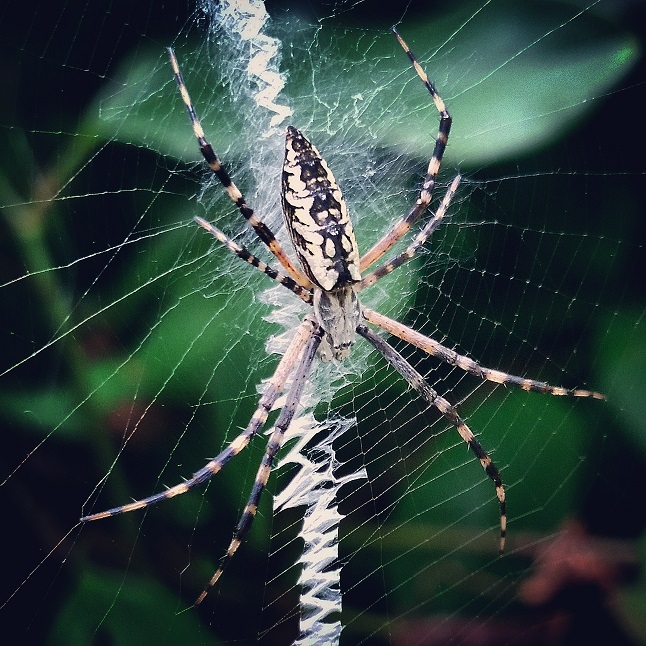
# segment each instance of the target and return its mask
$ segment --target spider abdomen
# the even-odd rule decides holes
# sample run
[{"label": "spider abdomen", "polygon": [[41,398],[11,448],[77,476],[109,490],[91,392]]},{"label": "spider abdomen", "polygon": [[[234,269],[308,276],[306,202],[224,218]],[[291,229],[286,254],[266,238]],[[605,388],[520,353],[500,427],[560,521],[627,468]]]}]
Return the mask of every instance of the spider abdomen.
[{"label": "spider abdomen", "polygon": [[291,126],[287,129],[281,194],[283,210],[287,227],[295,250],[305,273],[311,281],[326,292],[357,283],[361,279],[359,267],[359,254],[353,228],[342,193],[331,171],[318,151],[300,131]]}]

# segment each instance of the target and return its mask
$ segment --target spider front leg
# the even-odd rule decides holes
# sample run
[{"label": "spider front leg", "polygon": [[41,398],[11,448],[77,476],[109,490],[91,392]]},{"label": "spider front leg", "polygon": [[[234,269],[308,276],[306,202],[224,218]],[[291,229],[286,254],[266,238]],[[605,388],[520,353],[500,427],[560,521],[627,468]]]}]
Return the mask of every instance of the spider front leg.
[{"label": "spider front leg", "polygon": [[140,500],[100,512],[84,516],[79,519],[82,523],[101,519],[147,507],[164,500],[180,495],[205,482],[222,469],[224,465],[245,448],[253,437],[262,429],[273,406],[281,393],[290,374],[305,344],[316,328],[316,324],[307,319],[298,329],[294,338],[268,383],[256,409],[246,429],[233,440],[223,451],[195,473],[191,478],[164,491]]},{"label": "spider front leg", "polygon": [[285,433],[291,423],[301,398],[304,387],[323,336],[323,330],[316,325],[304,350],[285,403],[282,408],[268,441],[265,454],[256,476],[249,499],[236,527],[233,538],[218,568],[202,592],[195,601],[195,605],[199,605],[219,579],[227,564],[236,552],[249,530],[256,513],[259,501],[268,481],[274,460],[283,443]]},{"label": "spider front leg", "polygon": [[507,520],[505,491],[499,471],[487,453],[453,406],[433,389],[419,372],[414,369],[399,352],[379,336],[364,325],[358,325],[357,332],[372,344],[401,376],[415,389],[428,404],[434,406],[456,429],[460,435],[478,459],[486,474],[494,483],[500,509],[500,534],[499,551],[503,553],[505,545]]}]

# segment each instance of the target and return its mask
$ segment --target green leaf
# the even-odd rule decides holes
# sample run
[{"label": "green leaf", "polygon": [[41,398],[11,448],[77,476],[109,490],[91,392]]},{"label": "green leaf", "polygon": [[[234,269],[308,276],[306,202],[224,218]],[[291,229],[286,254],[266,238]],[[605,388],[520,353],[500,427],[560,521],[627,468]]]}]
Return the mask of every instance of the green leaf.
[{"label": "green leaf", "polygon": [[[456,163],[479,166],[526,154],[547,146],[577,123],[632,67],[639,56],[638,42],[629,34],[615,32],[610,23],[589,12],[578,15],[568,6],[559,8],[550,3],[547,11],[543,3],[500,3],[485,5],[471,21],[472,4],[439,18],[435,12],[401,25],[401,31],[445,101],[455,121],[446,156]],[[284,94],[293,110],[293,124],[304,129],[344,132],[370,138],[370,144],[384,146],[422,158],[429,158],[438,125],[438,114],[429,96],[387,27],[371,33],[338,27],[329,22],[315,30],[295,25],[293,15],[285,26],[275,18],[275,31],[285,30],[282,68],[288,80]],[[117,77],[123,79],[120,90],[111,89],[101,102],[101,121],[96,128],[121,141],[141,145],[178,158],[197,159],[186,117],[164,51],[147,49],[124,63]],[[236,151],[236,142],[245,129],[244,112],[256,108],[228,94],[222,78],[212,66],[204,64],[204,52],[177,52],[193,101],[202,117],[213,110],[210,119],[204,119],[207,135],[218,151]],[[452,36],[443,44],[446,33]]]},{"label": "green leaf", "polygon": [[618,431],[622,432],[646,455],[646,400],[644,396],[646,389],[646,328],[640,324],[642,312],[638,310],[626,310],[617,312],[600,327],[602,340],[599,344],[601,386],[608,399],[607,405],[611,407],[622,423],[618,425]]},{"label": "green leaf", "polygon": [[71,388],[61,388],[48,386],[42,388],[24,389],[20,391],[6,391],[0,395],[0,402],[6,421],[11,420],[25,428],[36,433],[40,436],[48,436],[54,428],[61,437],[82,437],[82,432],[87,426],[84,417],[69,414],[75,407],[75,397]]},{"label": "green leaf", "polygon": [[49,646],[72,646],[103,642],[119,646],[147,644],[214,644],[219,643],[201,629],[196,612],[179,612],[184,608],[177,596],[169,594],[164,588],[152,580],[131,574],[117,577],[97,569],[85,569],[74,594],[70,596],[53,626],[48,641]]},{"label": "green leaf", "polygon": [[[572,22],[571,7],[560,16],[551,3],[549,12],[543,11],[542,3],[512,4],[499,3],[490,9],[486,7],[472,23],[464,24],[469,15],[463,8],[437,21],[433,14],[401,27],[401,32],[445,101],[454,121],[446,157],[456,163],[478,166],[517,157],[547,146],[569,129],[622,79],[636,62],[639,54],[638,42],[629,34],[615,32],[610,25],[591,14],[580,15]],[[364,55],[377,61],[378,79],[391,78],[375,90],[375,74],[366,63],[351,60],[350,55],[333,65],[344,70],[343,87],[358,101],[371,104],[362,110],[362,121],[378,124],[373,127],[384,144],[411,155],[428,158],[438,126],[438,115],[428,94],[412,69],[406,70],[407,62],[391,35],[384,33],[366,48]],[[347,32],[341,36],[335,36],[340,52],[356,51],[356,32]],[[442,47],[438,36],[451,33],[452,37]],[[340,104],[347,107],[348,98]],[[327,81],[319,78],[321,86]]]}]

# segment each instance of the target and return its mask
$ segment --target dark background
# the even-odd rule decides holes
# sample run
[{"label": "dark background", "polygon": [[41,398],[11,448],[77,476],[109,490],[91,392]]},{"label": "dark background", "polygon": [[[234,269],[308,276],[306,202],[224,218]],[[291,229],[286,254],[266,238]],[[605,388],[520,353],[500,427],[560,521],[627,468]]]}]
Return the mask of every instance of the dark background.
[{"label": "dark background", "polygon": [[[127,413],[108,406],[83,419],[104,449],[103,459],[78,436],[89,429],[67,428],[50,436],[39,451],[26,458],[47,431],[37,431],[15,411],[26,410],[43,384],[61,382],[85,393],[74,366],[124,354],[137,334],[136,327],[111,322],[84,327],[2,378],[2,503],[6,542],[3,599],[22,586],[0,612],[2,628],[23,634],[30,643],[88,643],[87,624],[94,626],[93,643],[140,643],[143,638],[160,643],[215,643],[219,640],[247,639],[246,628],[281,620],[285,609],[248,621],[253,576],[267,575],[262,550],[248,552],[239,568],[227,573],[229,590],[218,599],[218,609],[175,615],[194,595],[193,587],[228,540],[239,500],[195,533],[175,517],[150,516],[144,526],[138,518],[76,533],[21,586],[21,582],[75,523],[88,490],[108,471]],[[389,608],[375,607],[353,629],[369,636],[375,626],[391,626],[372,640],[472,643],[508,643],[521,638],[527,643],[601,643],[637,643],[635,624],[645,606],[643,545],[646,516],[643,507],[645,452],[617,429],[644,411],[643,317],[646,287],[644,259],[643,136],[644,60],[606,97],[551,148],[477,170],[479,177],[503,177],[525,170],[585,168],[589,175],[618,174],[611,184],[614,195],[602,198],[618,208],[604,210],[609,232],[617,231],[625,255],[611,268],[617,289],[607,308],[636,323],[620,338],[604,337],[626,362],[614,367],[634,399],[617,405],[622,414],[600,413],[605,431],[599,441],[590,440],[588,460],[595,466],[578,507],[563,515],[582,524],[570,527],[562,542],[544,552],[544,576],[533,579],[535,587],[549,591],[539,607],[518,601],[524,592],[517,575],[506,610],[496,609],[494,621],[474,621],[489,616],[486,607],[462,613],[464,600],[444,600],[414,622],[389,625]],[[76,195],[97,194],[98,198],[57,203],[55,208],[92,214],[89,230],[66,231],[62,224],[47,224],[46,236],[35,234],[47,213],[52,180],[62,185],[74,170],[64,167],[71,148],[93,145],[78,134],[88,106],[126,56],[144,44],[164,47],[194,19],[188,3],[112,3],[106,9],[73,0],[62,5],[47,3],[28,8],[11,2],[0,19],[0,71],[4,92],[0,113],[3,222],[0,246],[2,282],[123,241],[140,203],[116,193],[130,186],[156,185],[165,168],[151,151],[114,146],[114,152],[83,161],[83,176],[75,186]],[[60,289],[68,290],[58,303],[75,303],[96,271],[78,272],[73,287],[57,284],[57,272],[44,273],[45,279],[3,290],[2,366],[13,365],[49,340],[66,316],[47,296]],[[132,481],[147,491],[159,471],[159,460],[146,467],[147,451],[168,451],[164,430],[187,421],[180,391],[164,410],[152,410],[147,417],[151,427],[141,429],[139,459],[124,464],[123,501],[129,501]],[[646,14],[642,3],[601,3],[598,9],[619,30],[631,32],[643,46],[646,41]],[[403,12],[398,4],[370,2],[334,19],[342,24],[389,27]],[[189,543],[200,566],[186,588],[179,590],[174,568]],[[330,13],[329,6],[271,3],[268,11],[298,8],[310,21]],[[447,10],[448,2],[407,6],[405,22]],[[126,608],[106,613],[126,570],[135,573],[118,595]],[[563,558],[581,549],[582,570],[564,573]],[[268,643],[286,643],[292,623],[268,633]],[[156,295],[139,304],[141,318],[154,317]],[[514,572],[522,572],[537,556],[538,549],[523,555]],[[66,411],[78,397],[51,399],[51,405]],[[351,613],[362,607],[360,589],[349,602]],[[192,457],[185,456],[183,473],[193,469]],[[83,575],[96,567],[103,573],[95,579]],[[494,587],[506,579],[499,566],[499,581],[482,583]],[[589,217],[584,211],[570,214],[574,221]],[[101,294],[108,303],[120,293],[116,291]],[[181,196],[183,190],[170,183],[169,193]],[[557,3],[545,3],[545,11],[563,8]],[[99,626],[94,612],[109,618]],[[128,536],[125,546],[118,544],[118,535]],[[524,209],[518,195],[513,208]],[[4,479],[25,460],[15,476]],[[99,589],[108,580],[108,593]]]}]

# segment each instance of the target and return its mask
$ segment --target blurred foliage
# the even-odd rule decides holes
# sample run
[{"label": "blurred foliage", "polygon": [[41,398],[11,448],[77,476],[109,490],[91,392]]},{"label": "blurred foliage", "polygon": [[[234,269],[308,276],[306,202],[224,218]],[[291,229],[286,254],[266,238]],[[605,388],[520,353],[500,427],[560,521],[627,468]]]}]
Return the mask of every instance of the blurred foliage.
[{"label": "blurred foliage", "polygon": [[[257,446],[219,475],[214,497],[184,496],[143,518],[131,515],[65,535],[76,522],[88,491],[113,468],[95,507],[145,495],[198,468],[225,440],[212,430],[245,426],[256,402],[256,384],[271,373],[274,361],[264,356],[264,339],[277,328],[262,320],[268,309],[254,294],[259,282],[217,269],[227,252],[215,252],[193,225],[195,185],[176,172],[176,160],[196,159],[189,129],[165,63],[163,45],[184,26],[164,16],[116,18],[113,11],[100,35],[111,43],[109,60],[91,59],[92,22],[69,23],[66,49],[50,46],[43,55],[26,34],[2,39],[16,65],[6,79],[13,98],[0,114],[5,144],[0,179],[3,213],[3,369],[10,368],[0,391],[4,422],[3,503],[12,521],[5,597],[20,589],[1,613],[14,630],[28,630],[35,643],[215,643],[254,633],[258,625],[274,626],[269,642],[286,643],[295,621],[284,621],[293,601],[265,591],[267,538],[273,523],[269,506],[262,507],[242,557],[226,572],[226,586],[214,593],[216,606],[179,614],[200,590],[230,535],[262,448]],[[468,422],[485,435],[509,481],[511,529],[517,536],[518,552],[495,562],[491,527],[496,523],[491,487],[455,438],[446,433],[399,468],[437,470],[437,475],[393,504],[394,513],[383,514],[377,540],[361,517],[348,516],[342,551],[364,550],[343,572],[355,585],[346,598],[351,643],[368,634],[390,639],[392,617],[414,607],[418,616],[449,615],[489,616],[489,602],[519,613],[512,589],[531,560],[527,549],[572,515],[583,519],[594,533],[633,540],[645,529],[640,498],[646,465],[644,336],[643,233],[643,163],[638,144],[639,89],[643,87],[639,24],[625,6],[602,3],[534,47],[535,36],[576,14],[568,4],[495,2],[451,40],[439,85],[456,121],[446,161],[484,178],[513,177],[520,169],[585,169],[587,200],[569,206],[558,232],[585,230],[628,242],[612,267],[593,266],[607,281],[609,319],[596,323],[579,347],[596,358],[581,369],[610,399],[604,407],[494,393],[474,401]],[[328,69],[343,68],[358,96],[371,96],[376,122],[390,104],[402,115],[392,128],[384,119],[373,127],[383,145],[415,159],[429,156],[424,132],[436,132],[437,118],[407,81],[374,93],[373,80],[361,72],[361,61],[374,56],[380,72],[394,78],[407,69],[385,28],[398,19],[384,7],[383,36],[353,42],[363,16],[351,12],[323,24],[316,38],[336,43],[339,59],[327,61]],[[382,384],[372,373],[345,406],[366,416],[367,435],[361,449],[372,464],[375,492],[381,488],[379,415],[387,428],[398,428],[388,403],[372,396],[375,387],[397,400],[406,389],[393,378]],[[418,53],[428,33],[439,43],[463,24],[475,5],[422,11],[412,5],[401,26]],[[643,549],[640,580],[618,597],[623,623],[635,638],[643,637]],[[541,206],[532,190],[506,193],[502,186],[494,195],[498,210],[531,219]],[[209,138],[228,150],[236,145],[236,107],[223,105],[223,119],[209,127]],[[563,326],[558,307],[542,301],[528,318],[546,318],[545,331]],[[625,172],[612,195],[598,196],[594,178]],[[559,241],[563,274],[576,275],[577,252]],[[567,333],[544,352],[559,358],[569,353]],[[65,536],[61,548],[22,583],[35,564]],[[298,96],[305,67],[292,70],[291,92]],[[584,326],[574,304],[567,311],[574,329]],[[432,312],[429,294],[419,294],[417,308]],[[488,297],[483,307],[498,307],[503,321],[505,304]],[[365,598],[377,598],[385,585],[382,603],[368,609]],[[126,437],[128,443],[115,467],[111,461]],[[39,8],[35,20],[46,29],[45,9]],[[512,428],[528,429],[526,437],[510,436]],[[278,572],[294,560],[290,553],[276,567]],[[120,110],[145,95],[137,110]],[[512,240],[522,264],[522,240]],[[555,293],[576,294],[576,287],[562,287]],[[505,625],[505,612],[496,606],[497,620]],[[469,330],[475,348],[481,330]],[[122,39],[116,26],[129,25]],[[208,76],[202,86],[214,93]]]}]

